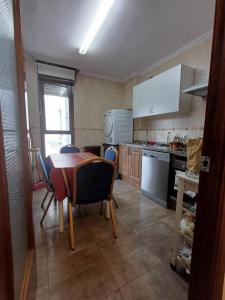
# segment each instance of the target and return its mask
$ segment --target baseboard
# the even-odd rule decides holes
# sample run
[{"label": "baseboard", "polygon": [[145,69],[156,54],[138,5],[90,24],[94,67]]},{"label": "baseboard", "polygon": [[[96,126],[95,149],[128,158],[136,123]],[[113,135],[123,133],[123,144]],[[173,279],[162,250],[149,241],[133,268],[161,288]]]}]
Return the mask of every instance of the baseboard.
[{"label": "baseboard", "polygon": [[28,250],[28,251],[26,263],[24,275],[22,285],[20,296],[20,300],[25,300],[27,299],[27,295],[29,286],[31,271],[33,261],[34,253],[34,249],[32,249]]}]

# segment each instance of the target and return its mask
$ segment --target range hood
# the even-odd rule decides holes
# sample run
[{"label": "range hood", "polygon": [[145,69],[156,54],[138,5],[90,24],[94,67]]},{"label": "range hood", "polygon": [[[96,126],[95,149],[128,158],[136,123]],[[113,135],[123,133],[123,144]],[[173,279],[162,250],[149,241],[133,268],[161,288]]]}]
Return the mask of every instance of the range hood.
[{"label": "range hood", "polygon": [[208,90],[208,80],[207,80],[200,82],[182,91],[184,93],[186,93],[198,96],[205,97],[207,96]]}]

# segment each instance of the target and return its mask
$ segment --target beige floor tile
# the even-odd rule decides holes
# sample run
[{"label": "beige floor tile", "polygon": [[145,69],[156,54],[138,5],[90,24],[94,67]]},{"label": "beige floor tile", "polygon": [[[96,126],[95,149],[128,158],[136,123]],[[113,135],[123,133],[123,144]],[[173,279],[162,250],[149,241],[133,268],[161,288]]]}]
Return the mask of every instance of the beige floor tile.
[{"label": "beige floor tile", "polygon": [[83,272],[76,273],[75,271],[66,277],[62,278],[61,280],[57,280],[57,284],[53,286],[50,285],[50,291],[52,299],[63,299],[66,295],[67,299],[102,299],[106,297],[111,294],[118,289],[116,282],[106,262],[102,261],[94,265],[87,266]]},{"label": "beige floor tile", "polygon": [[124,181],[120,180],[115,180],[114,183],[114,191],[117,192],[121,193],[125,192],[129,192],[137,190],[136,189],[136,188]]},{"label": "beige floor tile", "polygon": [[177,275],[171,271],[169,266],[164,264],[160,264],[154,268],[144,274],[121,288],[121,292],[122,292],[125,299],[134,300],[144,299],[153,300],[187,300],[187,288]]},{"label": "beige floor tile", "polygon": [[46,286],[40,288],[40,287],[35,290],[34,290],[30,292],[29,292],[28,296],[28,300],[49,300],[50,297],[49,292],[47,284]]},{"label": "beige floor tile", "polygon": [[109,265],[119,287],[121,287],[131,281],[143,274],[157,265],[161,263],[160,259],[148,248],[146,247],[141,249],[124,256],[117,260],[110,263]]},{"label": "beige floor tile", "polygon": [[172,271],[171,270],[170,265],[167,263],[163,262],[163,263],[159,265],[148,273],[149,282],[154,285],[161,294],[161,295],[165,295],[168,294],[169,298],[167,299],[180,300],[186,300],[187,298],[188,291],[188,287],[187,283],[184,282],[178,274]]},{"label": "beige floor tile", "polygon": [[118,234],[118,238],[112,242],[107,242],[102,244],[101,243],[100,250],[105,259],[109,263],[124,257],[125,256],[137,250],[140,250],[146,246],[146,245],[143,240],[133,233],[128,234],[120,236]]},{"label": "beige floor tile", "polygon": [[57,299],[94,300],[105,299],[112,300],[153,299],[184,300],[187,295],[187,285],[177,274],[173,273],[169,267],[170,240],[173,230],[174,212],[166,209],[151,201],[130,185],[123,181],[115,180],[114,194],[119,206],[115,211],[117,226],[118,238],[114,239],[112,233],[111,222],[99,214],[99,205],[92,205],[73,211],[75,222],[75,251],[70,251],[69,230],[67,222],[67,204],[64,200],[65,233],[58,233],[58,213],[57,206],[52,202],[43,227],[39,224],[43,211],[40,207],[41,201],[44,195],[44,191],[37,191],[34,195],[34,203],[33,207],[36,242],[35,264],[32,269],[35,278],[29,289],[29,299]]},{"label": "beige floor tile", "polygon": [[164,224],[160,221],[156,221],[158,222],[153,222],[146,224],[146,226],[141,229],[139,228],[137,233],[139,237],[141,237],[144,242],[164,261],[169,262],[169,258],[171,251],[171,247],[172,243],[171,240],[173,232],[168,226]]},{"label": "beige floor tile", "polygon": [[128,284],[121,288],[121,291],[125,300],[167,300],[166,295],[163,296],[165,297],[161,297],[161,296],[151,283],[149,283],[148,276],[147,272],[141,276],[130,282]]},{"label": "beige floor tile", "polygon": [[104,299],[106,300],[124,300],[123,294],[119,291],[121,290],[119,290],[113,293],[109,296]]}]

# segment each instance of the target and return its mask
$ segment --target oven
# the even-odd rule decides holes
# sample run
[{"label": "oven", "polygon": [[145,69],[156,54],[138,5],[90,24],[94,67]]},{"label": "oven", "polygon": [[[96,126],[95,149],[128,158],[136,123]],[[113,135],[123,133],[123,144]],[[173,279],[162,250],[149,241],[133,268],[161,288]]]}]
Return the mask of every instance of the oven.
[{"label": "oven", "polygon": [[[174,187],[175,183],[176,172],[179,171],[185,172],[186,171],[187,163],[187,159],[185,156],[181,156],[173,154],[171,154],[170,169],[169,181],[168,196],[169,207],[175,207],[176,205],[177,191]],[[184,202],[192,206],[196,201],[196,195],[192,193],[187,193],[187,191],[185,191],[184,196]]]}]

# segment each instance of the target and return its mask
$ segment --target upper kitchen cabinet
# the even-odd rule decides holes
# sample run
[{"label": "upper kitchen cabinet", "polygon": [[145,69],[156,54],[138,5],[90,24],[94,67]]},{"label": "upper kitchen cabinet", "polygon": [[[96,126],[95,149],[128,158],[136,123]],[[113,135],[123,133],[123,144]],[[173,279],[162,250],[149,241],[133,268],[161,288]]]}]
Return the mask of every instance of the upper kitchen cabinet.
[{"label": "upper kitchen cabinet", "polygon": [[186,94],[181,91],[189,87],[193,84],[193,72],[194,70],[190,67],[182,64],[174,67],[139,84],[133,87],[133,118],[135,118],[173,113],[186,113],[190,112],[191,108],[191,95]]}]

